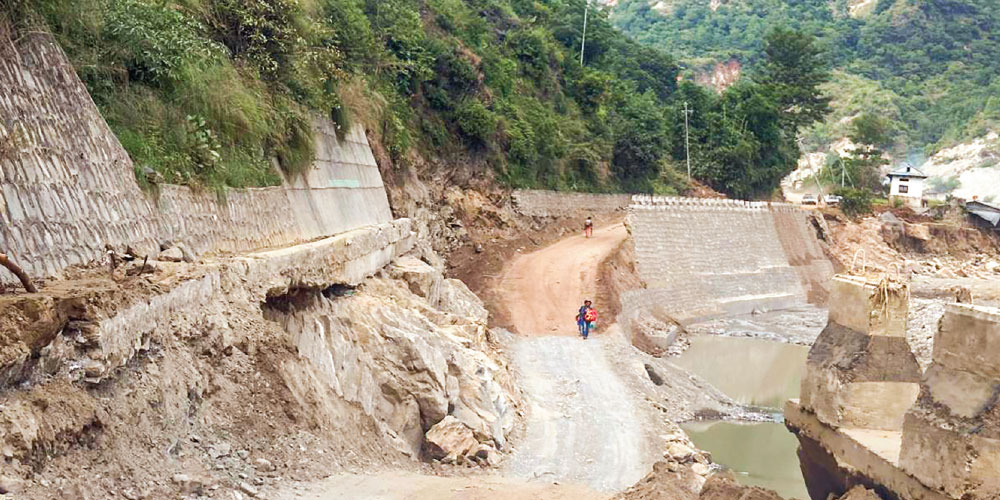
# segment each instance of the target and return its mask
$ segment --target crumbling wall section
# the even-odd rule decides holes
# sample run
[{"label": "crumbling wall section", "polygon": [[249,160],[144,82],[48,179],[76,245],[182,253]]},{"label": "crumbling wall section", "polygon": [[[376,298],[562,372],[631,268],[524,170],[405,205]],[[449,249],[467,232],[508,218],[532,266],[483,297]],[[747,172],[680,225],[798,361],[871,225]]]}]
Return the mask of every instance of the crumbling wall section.
[{"label": "crumbling wall section", "polygon": [[543,217],[566,217],[617,212],[627,210],[632,196],[625,194],[600,194],[563,192],[540,190],[515,190],[512,195],[517,211],[523,215]]},{"label": "crumbling wall section", "polygon": [[[229,190],[222,202],[214,194],[183,186],[160,185],[158,197],[141,192],[135,180],[131,159],[106,124],[60,47],[46,34],[28,34],[12,46],[0,43],[0,249],[21,265],[34,279],[56,276],[69,266],[90,264],[103,258],[108,246],[122,251],[127,246],[139,253],[154,256],[163,242],[184,243],[198,253],[239,252],[297,243],[392,220],[387,197],[374,157],[362,128],[358,125],[341,139],[328,119],[315,119],[316,161],[305,174],[276,187]],[[16,281],[6,270],[0,270],[0,282]]]},{"label": "crumbling wall section", "polygon": [[1000,488],[1000,412],[997,407],[1000,382],[1000,310],[966,304],[949,304],[935,338],[932,364],[925,373],[920,388],[920,397],[904,418],[899,466],[925,484],[948,494],[951,498],[976,499],[995,498]]},{"label": "crumbling wall section", "polygon": [[908,308],[908,291],[905,285],[891,281],[873,282],[861,277],[838,276],[834,279],[829,309],[829,322],[810,350],[801,389],[801,404],[804,409],[815,414],[819,420],[833,427],[901,431],[903,416],[916,399],[921,372],[915,358],[906,341],[906,324]]}]

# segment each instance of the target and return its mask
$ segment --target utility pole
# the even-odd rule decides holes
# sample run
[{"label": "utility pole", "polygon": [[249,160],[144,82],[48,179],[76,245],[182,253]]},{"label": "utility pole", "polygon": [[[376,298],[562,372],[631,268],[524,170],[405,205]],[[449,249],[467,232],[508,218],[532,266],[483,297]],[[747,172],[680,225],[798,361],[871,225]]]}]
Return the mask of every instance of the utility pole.
[{"label": "utility pole", "polygon": [[584,64],[584,55],[586,39],[587,23],[588,19],[589,9],[590,0],[585,0],[586,5],[585,10],[582,41],[581,45],[580,62],[581,66],[585,65]]},{"label": "utility pole", "polygon": [[693,109],[689,109],[687,101],[685,101],[684,104],[684,110],[683,110],[685,122],[685,139],[686,157],[688,178],[689,182],[691,179],[691,165],[690,160],[689,137],[689,116],[694,112]]}]

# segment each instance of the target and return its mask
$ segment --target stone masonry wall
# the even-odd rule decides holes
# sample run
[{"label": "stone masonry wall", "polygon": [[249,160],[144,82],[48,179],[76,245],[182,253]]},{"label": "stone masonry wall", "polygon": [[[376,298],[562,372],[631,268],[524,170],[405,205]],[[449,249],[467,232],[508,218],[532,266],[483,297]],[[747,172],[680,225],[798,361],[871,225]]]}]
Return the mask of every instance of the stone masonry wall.
[{"label": "stone masonry wall", "polygon": [[[805,303],[808,299],[805,276],[820,274],[819,281],[832,277],[832,267],[821,252],[813,252],[815,235],[805,228],[807,222],[798,210],[784,205],[742,201],[643,196],[636,195],[630,208],[629,225],[635,242],[639,275],[649,288],[628,296],[635,306],[665,314],[682,323],[715,316],[745,313],[758,309],[777,309]],[[800,243],[805,249],[800,254],[790,255],[782,243],[793,238],[805,238]]]},{"label": "stone masonry wall", "polygon": [[626,194],[603,194],[573,193],[539,190],[515,190],[513,196],[517,210],[521,214],[529,216],[552,217],[564,217],[624,211],[628,208],[631,197]]},{"label": "stone masonry wall", "polygon": [[[106,243],[115,246],[133,245],[149,251],[156,247],[156,220],[135,181],[130,159],[106,124],[60,48],[49,36],[28,35],[17,44],[16,51],[6,44],[0,44],[0,252],[6,252],[33,277],[50,276],[71,265],[85,264],[103,255]],[[0,269],[0,280],[9,281],[13,277]]]},{"label": "stone masonry wall", "polygon": [[[119,249],[129,246],[142,253],[154,254],[163,241],[183,242],[197,252],[237,252],[296,243],[391,220],[391,214],[379,171],[362,128],[356,127],[341,141],[328,120],[316,120],[317,158],[310,172],[280,187],[228,191],[225,203],[218,202],[213,194],[165,184],[156,200],[140,191],[136,183],[131,160],[108,127],[59,46],[48,36],[39,34],[23,37],[15,47],[0,43],[0,252],[7,253],[35,279],[56,276],[69,266],[91,264],[103,258],[107,245]],[[6,270],[0,270],[0,282],[15,281]]]}]

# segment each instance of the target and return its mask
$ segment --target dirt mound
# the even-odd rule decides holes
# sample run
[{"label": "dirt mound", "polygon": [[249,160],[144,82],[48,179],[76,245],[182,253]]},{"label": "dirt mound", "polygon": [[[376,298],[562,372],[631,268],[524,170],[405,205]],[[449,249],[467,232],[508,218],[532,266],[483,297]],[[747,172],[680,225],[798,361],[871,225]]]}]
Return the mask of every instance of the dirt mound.
[{"label": "dirt mound", "polygon": [[907,222],[894,215],[870,216],[856,222],[828,213],[826,217],[831,231],[832,239],[831,252],[844,268],[860,271],[864,267],[870,270],[883,271],[895,271],[939,278],[958,278],[971,277],[995,279],[1000,271],[1000,248],[995,238],[960,222],[952,223]]}]

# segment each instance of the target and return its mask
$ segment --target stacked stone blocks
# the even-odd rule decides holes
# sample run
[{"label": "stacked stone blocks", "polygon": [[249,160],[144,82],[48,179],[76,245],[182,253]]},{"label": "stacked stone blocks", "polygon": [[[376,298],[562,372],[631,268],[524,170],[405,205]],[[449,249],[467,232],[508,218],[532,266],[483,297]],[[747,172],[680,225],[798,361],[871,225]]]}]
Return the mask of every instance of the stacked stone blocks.
[{"label": "stacked stone blocks", "polygon": [[[707,199],[634,195],[628,221],[635,242],[638,272],[648,289],[623,296],[623,306],[643,309],[660,315],[666,314],[683,323],[716,316],[747,313],[757,310],[785,308],[805,303],[810,296],[804,284],[809,276],[824,282],[833,274],[832,266],[819,247],[814,231],[810,233],[805,215],[800,209],[780,204],[722,199]],[[806,248],[793,256],[786,249],[786,240],[800,239],[798,243]]]}]

